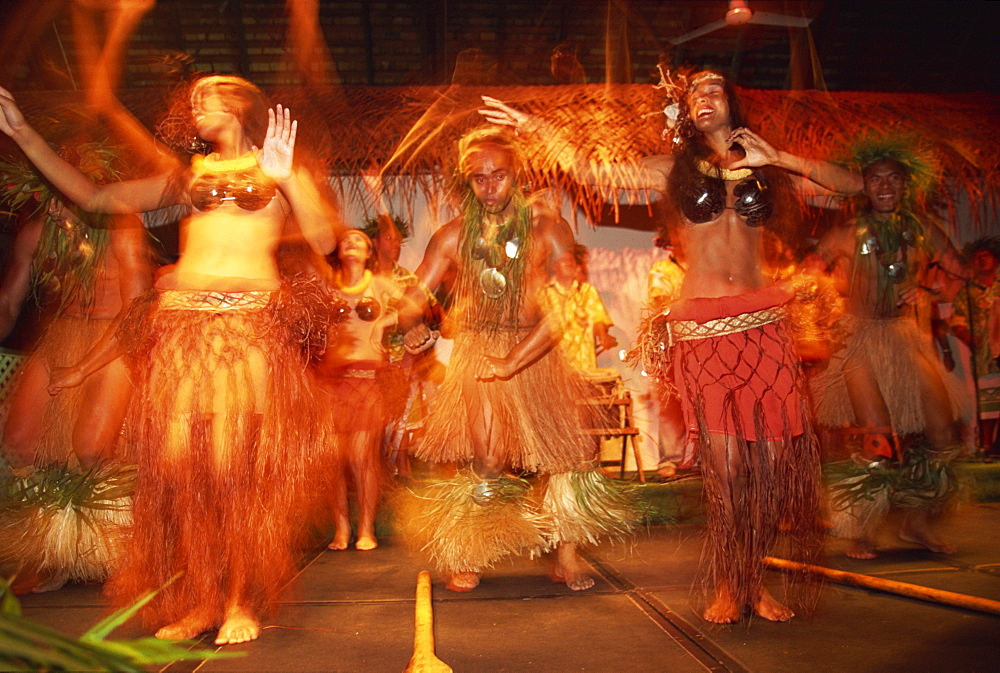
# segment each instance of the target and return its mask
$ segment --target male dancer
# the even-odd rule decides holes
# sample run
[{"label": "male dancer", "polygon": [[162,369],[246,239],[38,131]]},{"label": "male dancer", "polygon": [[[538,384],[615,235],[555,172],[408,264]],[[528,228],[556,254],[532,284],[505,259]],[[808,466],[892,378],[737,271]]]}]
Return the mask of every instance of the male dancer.
[{"label": "male dancer", "polygon": [[[521,188],[523,167],[511,134],[491,128],[472,131],[459,143],[459,166],[464,213],[435,233],[416,272],[421,284],[409,290],[400,318],[410,328],[404,342],[413,351],[433,343],[434,334],[418,320],[428,288],[435,289],[453,272],[457,275],[450,312],[455,324],[455,348],[417,457],[434,462],[457,462],[468,466],[453,480],[438,484],[422,496],[418,535],[439,566],[449,575],[448,589],[469,592],[479,584],[481,572],[506,555],[528,550],[533,554],[555,548],[558,560],[553,576],[575,590],[589,589],[595,583],[582,569],[575,549],[579,543],[592,542],[603,532],[623,532],[628,516],[598,473],[588,469],[591,450],[583,439],[575,402],[584,395],[558,350],[558,322],[544,315],[538,301],[539,292],[549,280],[554,261],[571,249],[574,241],[567,222],[537,200],[527,198]],[[526,497],[529,486],[520,476],[533,473],[547,481],[543,501],[538,507]],[[592,513],[605,513],[599,521]]]}]

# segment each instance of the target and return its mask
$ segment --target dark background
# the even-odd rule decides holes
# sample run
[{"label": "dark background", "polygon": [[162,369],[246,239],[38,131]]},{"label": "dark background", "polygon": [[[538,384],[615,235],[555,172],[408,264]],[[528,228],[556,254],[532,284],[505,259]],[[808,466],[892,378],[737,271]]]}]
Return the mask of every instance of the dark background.
[{"label": "dark background", "polygon": [[[328,79],[347,85],[429,85],[449,83],[462,51],[470,49],[497,84],[554,84],[548,60],[554,46],[567,40],[576,51],[589,81],[649,82],[661,55],[673,62],[722,69],[747,89],[827,88],[832,91],[865,91],[950,93],[976,91],[1000,93],[994,65],[1000,4],[980,1],[748,1],[752,10],[813,18],[809,30],[751,24],[722,29],[688,42],[670,53],[669,40],[725,16],[727,0],[567,0],[488,2],[480,0],[356,1],[320,1],[318,19],[334,68]],[[290,66],[289,26],[284,0],[160,0],[142,22],[129,45],[122,85],[127,88],[155,86],[181,69],[240,73],[264,87],[295,83],[300,77]],[[115,5],[115,0],[5,0],[0,6],[5,38],[0,46],[0,84],[12,89],[72,89],[79,80],[70,8],[73,1],[96,8]]]}]

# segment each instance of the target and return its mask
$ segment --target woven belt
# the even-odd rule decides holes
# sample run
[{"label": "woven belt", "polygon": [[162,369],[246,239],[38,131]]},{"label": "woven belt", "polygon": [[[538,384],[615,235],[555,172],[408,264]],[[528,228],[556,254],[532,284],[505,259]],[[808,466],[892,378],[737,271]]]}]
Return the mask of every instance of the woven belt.
[{"label": "woven belt", "polygon": [[337,374],[336,376],[342,378],[376,379],[376,371],[372,369],[347,369]]},{"label": "woven belt", "polygon": [[780,306],[747,313],[712,320],[702,323],[685,320],[664,322],[669,346],[677,342],[709,338],[742,332],[776,322],[783,319],[786,314],[784,307]]},{"label": "woven belt", "polygon": [[229,292],[194,290],[165,290],[160,293],[158,308],[162,310],[195,310],[220,311],[246,309],[259,309],[267,307],[272,299],[273,291],[255,291]]}]

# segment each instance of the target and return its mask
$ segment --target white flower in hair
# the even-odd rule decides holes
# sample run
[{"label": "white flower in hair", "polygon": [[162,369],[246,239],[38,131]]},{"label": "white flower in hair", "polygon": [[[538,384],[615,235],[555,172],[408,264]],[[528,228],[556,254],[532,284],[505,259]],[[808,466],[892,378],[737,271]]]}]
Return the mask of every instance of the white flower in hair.
[{"label": "white flower in hair", "polygon": [[668,128],[672,129],[676,126],[679,114],[679,104],[675,102],[666,106],[663,111],[667,119],[666,123]]},{"label": "white flower in hair", "polygon": [[[688,86],[688,79],[685,72],[672,72],[661,64],[657,65],[661,80],[653,88],[664,90],[667,105],[663,109],[663,113],[667,119],[661,135],[665,139],[673,135],[678,123],[680,112],[679,105]],[[675,134],[673,138],[675,143],[680,141]]]}]

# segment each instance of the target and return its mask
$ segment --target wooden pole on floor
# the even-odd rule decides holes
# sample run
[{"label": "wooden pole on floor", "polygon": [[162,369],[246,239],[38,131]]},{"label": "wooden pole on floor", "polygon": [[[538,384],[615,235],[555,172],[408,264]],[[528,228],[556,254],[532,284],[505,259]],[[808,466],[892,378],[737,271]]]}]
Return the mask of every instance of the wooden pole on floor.
[{"label": "wooden pole on floor", "polygon": [[1000,615],[1000,602],[988,599],[891,580],[819,566],[799,563],[774,557],[764,557],[764,564],[773,568],[791,572],[810,572],[839,583],[887,592],[914,598],[991,614]]},{"label": "wooden pole on floor", "polygon": [[414,653],[404,673],[452,673],[452,668],[435,656],[434,649],[433,620],[431,588],[431,578],[429,572],[422,571],[418,574],[416,592],[414,644]]}]

